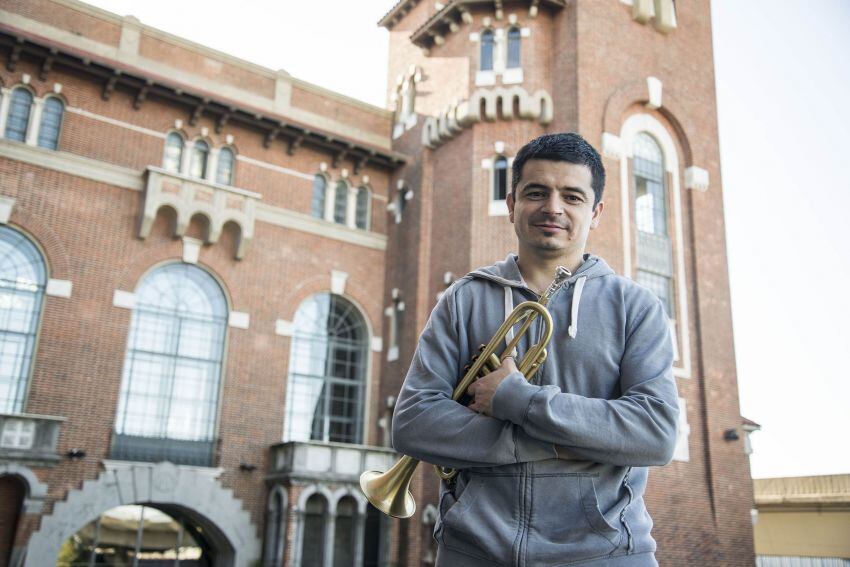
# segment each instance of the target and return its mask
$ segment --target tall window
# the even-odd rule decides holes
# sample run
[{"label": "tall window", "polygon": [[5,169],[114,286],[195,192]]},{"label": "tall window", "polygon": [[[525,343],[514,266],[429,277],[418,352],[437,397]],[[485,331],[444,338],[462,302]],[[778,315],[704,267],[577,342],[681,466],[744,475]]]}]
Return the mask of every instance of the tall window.
[{"label": "tall window", "polygon": [[11,413],[22,413],[34,350],[46,279],[46,271],[43,258],[33,243],[17,231],[0,225],[0,412]]},{"label": "tall window", "polygon": [[284,554],[285,544],[286,507],[282,489],[273,489],[270,498],[268,510],[266,544],[266,549],[267,565],[274,567],[282,564]]},{"label": "tall window", "polygon": [[485,71],[489,71],[493,70],[494,58],[494,34],[491,29],[487,29],[481,33],[480,40],[480,70]]},{"label": "tall window", "polygon": [[365,230],[369,228],[370,190],[366,187],[362,186],[357,189],[356,204],[355,224],[357,228]]},{"label": "tall window", "polygon": [[175,132],[172,132],[167,135],[163,158],[163,169],[176,173],[180,172],[182,160],[184,144],[183,136]]},{"label": "tall window", "polygon": [[52,96],[45,99],[42,110],[41,121],[38,137],[38,146],[54,150],[57,149],[64,109],[62,101],[58,97]]},{"label": "tall window", "polygon": [[333,218],[335,223],[345,224],[346,222],[348,206],[348,185],[345,181],[341,180],[336,183],[334,202],[334,207]]},{"label": "tall window", "polygon": [[493,175],[492,180],[493,184],[492,191],[492,199],[495,201],[505,200],[507,195],[508,179],[508,161],[506,157],[502,156],[498,156],[493,163]]},{"label": "tall window", "polygon": [[352,496],[345,496],[337,503],[335,523],[333,562],[333,567],[349,567],[355,564],[355,536],[357,509],[357,502]]},{"label": "tall window", "polygon": [[673,265],[671,241],[668,235],[668,213],[665,183],[665,172],[662,152],[657,142],[649,134],[641,133],[636,136],[633,149],[634,157],[633,165],[635,193],[635,220],[637,231],[637,265],[636,280],[656,294],[664,304],[669,316],[673,317],[672,284]]},{"label": "tall window", "polygon": [[12,90],[8,114],[5,131],[5,137],[8,139],[24,142],[26,141],[31,109],[33,101],[33,95],[26,89],[21,86]]},{"label": "tall window", "polygon": [[156,268],[138,286],[125,360],[112,451],[114,457],[145,461],[169,460],[176,463],[210,465],[212,461],[222,359],[228,310],[223,292],[215,280],[203,270],[191,264],[175,263]]},{"label": "tall window", "polygon": [[360,443],[362,439],[362,415],[368,347],[368,334],[363,318],[353,305],[340,296],[324,293],[312,296],[303,302],[297,311],[294,322],[295,330],[290,355],[285,434],[286,440],[301,441],[312,440],[351,443]]},{"label": "tall window", "polygon": [[327,179],[322,175],[318,174],[314,176],[312,197],[311,204],[311,215],[316,218],[324,218],[324,214],[327,188]]},{"label": "tall window", "polygon": [[328,502],[322,495],[317,493],[308,498],[304,512],[303,537],[301,555],[301,567],[323,567],[324,560],[325,535],[328,510]]},{"label": "tall window", "polygon": [[521,33],[519,28],[515,27],[511,27],[508,31],[507,36],[507,68],[517,68],[521,67]]},{"label": "tall window", "polygon": [[202,140],[195,140],[195,141],[192,147],[190,167],[190,175],[197,178],[204,179],[206,176],[209,153],[210,149],[208,144]]},{"label": "tall window", "polygon": [[231,185],[233,181],[233,172],[235,159],[233,151],[229,147],[224,147],[219,151],[216,169],[216,183],[224,185]]}]

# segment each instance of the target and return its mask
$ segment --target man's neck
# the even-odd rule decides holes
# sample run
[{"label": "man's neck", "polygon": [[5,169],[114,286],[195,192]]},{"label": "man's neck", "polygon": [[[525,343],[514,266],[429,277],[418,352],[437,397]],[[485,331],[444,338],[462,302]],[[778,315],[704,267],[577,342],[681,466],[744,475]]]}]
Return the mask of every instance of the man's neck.
[{"label": "man's neck", "polygon": [[539,295],[548,288],[554,279],[557,267],[562,266],[566,267],[571,273],[575,273],[582,265],[584,255],[583,251],[576,255],[546,257],[521,248],[517,262],[518,267],[523,279],[530,289]]}]

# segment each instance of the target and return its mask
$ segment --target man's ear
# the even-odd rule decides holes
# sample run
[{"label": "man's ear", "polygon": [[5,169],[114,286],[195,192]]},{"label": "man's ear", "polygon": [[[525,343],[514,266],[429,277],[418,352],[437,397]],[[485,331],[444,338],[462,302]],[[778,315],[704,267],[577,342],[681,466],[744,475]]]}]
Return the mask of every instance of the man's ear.
[{"label": "man's ear", "polygon": [[604,202],[600,201],[594,209],[592,219],[590,225],[590,230],[597,228],[600,222],[600,218],[602,214],[604,207]]},{"label": "man's ear", "polygon": [[506,196],[506,203],[508,208],[509,214],[509,219],[512,224],[514,221],[514,208],[515,204],[514,197],[514,192],[512,191]]}]

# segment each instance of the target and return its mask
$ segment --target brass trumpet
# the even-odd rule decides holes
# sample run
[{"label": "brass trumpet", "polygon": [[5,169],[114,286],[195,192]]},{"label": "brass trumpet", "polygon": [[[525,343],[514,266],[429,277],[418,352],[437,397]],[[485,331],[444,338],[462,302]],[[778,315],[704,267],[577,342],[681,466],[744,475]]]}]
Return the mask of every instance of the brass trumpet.
[{"label": "brass trumpet", "polygon": [[[510,355],[538,315],[543,319],[543,328],[537,342],[529,348],[522,360],[517,363],[518,370],[530,381],[547,356],[546,348],[552,336],[553,326],[551,315],[546,307],[551,297],[571,275],[570,271],[559,265],[554,281],[540,297],[538,301],[527,301],[520,304],[512,311],[487,345],[482,347],[453,391],[452,400],[458,401],[474,381],[498,368],[504,358]],[[416,508],[415,501],[409,490],[409,486],[419,461],[405,454],[387,472],[367,471],[360,476],[361,490],[371,503],[380,511],[390,516],[402,519],[412,517]],[[519,323],[523,324],[499,356],[494,353],[505,340],[510,330]],[[457,469],[448,469],[435,465],[438,475],[445,480],[452,480],[457,473]]]}]

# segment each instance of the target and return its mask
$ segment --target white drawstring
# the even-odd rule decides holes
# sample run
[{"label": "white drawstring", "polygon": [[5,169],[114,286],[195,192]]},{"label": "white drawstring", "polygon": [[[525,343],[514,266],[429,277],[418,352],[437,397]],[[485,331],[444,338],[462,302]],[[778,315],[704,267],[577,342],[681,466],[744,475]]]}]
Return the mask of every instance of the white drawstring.
[{"label": "white drawstring", "polygon": [[[504,300],[504,314],[505,319],[506,321],[512,312],[514,307],[513,305],[512,290],[510,286],[504,286],[505,299]],[[506,347],[513,340],[514,334],[514,330],[512,326],[507,332],[506,337]],[[510,354],[510,356],[516,357],[517,355],[516,346]]]},{"label": "white drawstring", "polygon": [[575,338],[577,336],[578,328],[578,324],[579,306],[584,285],[587,278],[586,276],[582,276],[576,281],[571,304],[571,308],[570,325],[568,329],[568,333],[571,338]]}]

